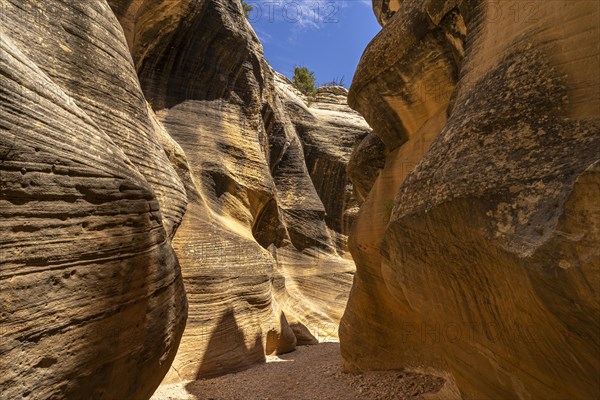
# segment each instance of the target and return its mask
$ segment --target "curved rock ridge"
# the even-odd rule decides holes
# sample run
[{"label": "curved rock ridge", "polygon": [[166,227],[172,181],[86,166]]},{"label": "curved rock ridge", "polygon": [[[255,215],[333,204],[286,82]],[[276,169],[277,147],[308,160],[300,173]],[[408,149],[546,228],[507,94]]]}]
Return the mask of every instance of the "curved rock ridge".
[{"label": "curved rock ridge", "polygon": [[105,1],[1,1],[1,39],[0,227],[0,366],[0,398],[148,398],[159,384],[174,358],[185,324],[187,307],[179,265],[170,241],[185,211],[187,200],[184,186],[163,147],[168,141],[157,129],[152,111],[148,109],[119,23]]},{"label": "curved rock ridge", "polygon": [[[350,249],[357,265],[353,289],[340,328],[342,351],[347,369],[418,368],[442,375],[467,399],[528,398],[593,398],[600,390],[599,292],[600,280],[599,219],[600,80],[598,46],[600,4],[591,1],[549,2],[429,0],[405,1],[391,12],[391,1],[374,0],[374,8],[384,28],[365,50],[350,90],[349,103],[369,121],[385,148],[371,136],[362,141],[348,167],[359,193],[368,192],[350,236]],[[357,173],[372,160],[385,160],[380,175]]]},{"label": "curved rock ridge", "polygon": [[[162,125],[187,155],[192,175],[186,184],[190,204],[173,242],[181,264],[189,305],[189,318],[179,351],[166,381],[189,380],[229,372],[265,360],[265,354],[290,352],[296,345],[337,338],[337,330],[351,284],[354,265],[347,250],[347,231],[356,207],[346,169],[353,145],[371,131],[366,122],[347,106],[345,89],[309,106],[284,79],[273,71],[264,60],[262,46],[242,13],[240,3],[222,0],[186,1],[112,1],[111,5],[124,28],[144,93]],[[345,199],[341,204],[334,196]]]}]

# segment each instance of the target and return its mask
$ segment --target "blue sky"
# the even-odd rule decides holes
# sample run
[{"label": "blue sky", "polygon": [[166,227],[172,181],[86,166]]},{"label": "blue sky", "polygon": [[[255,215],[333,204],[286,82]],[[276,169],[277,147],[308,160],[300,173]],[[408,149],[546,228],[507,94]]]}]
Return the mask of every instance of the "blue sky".
[{"label": "blue sky", "polygon": [[249,20],[264,46],[266,58],[274,69],[290,78],[293,74],[294,65],[305,66],[314,71],[319,84],[343,77],[345,85],[349,87],[356,67],[366,46],[379,31],[380,27],[376,20],[371,7],[371,0],[245,0],[255,9],[251,12]]}]

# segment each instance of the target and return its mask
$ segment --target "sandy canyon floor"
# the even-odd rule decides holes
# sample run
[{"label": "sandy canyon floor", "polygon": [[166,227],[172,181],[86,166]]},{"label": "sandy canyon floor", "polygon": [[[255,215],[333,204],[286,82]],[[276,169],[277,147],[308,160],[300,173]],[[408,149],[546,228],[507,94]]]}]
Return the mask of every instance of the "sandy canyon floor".
[{"label": "sandy canyon floor", "polygon": [[161,386],[150,400],[227,400],[231,399],[248,400],[268,399],[273,400],[288,399],[307,400],[338,399],[342,400],[367,399],[427,399],[436,398],[435,393],[441,389],[445,382],[442,378],[410,372],[396,371],[369,372],[360,374],[345,373],[342,369],[342,360],[338,343],[323,343],[313,346],[301,346],[294,352],[278,356],[268,356],[267,363],[257,365],[244,371],[214,378]]}]

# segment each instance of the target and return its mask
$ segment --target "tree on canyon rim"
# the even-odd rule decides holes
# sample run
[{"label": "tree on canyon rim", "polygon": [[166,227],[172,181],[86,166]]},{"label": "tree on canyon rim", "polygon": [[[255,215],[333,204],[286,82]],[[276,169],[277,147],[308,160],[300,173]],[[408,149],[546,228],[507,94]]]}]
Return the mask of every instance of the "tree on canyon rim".
[{"label": "tree on canyon rim", "polygon": [[294,68],[293,85],[302,93],[307,96],[314,96],[316,91],[316,87],[315,85],[316,79],[313,71],[310,70],[306,67],[298,67],[298,66]]}]

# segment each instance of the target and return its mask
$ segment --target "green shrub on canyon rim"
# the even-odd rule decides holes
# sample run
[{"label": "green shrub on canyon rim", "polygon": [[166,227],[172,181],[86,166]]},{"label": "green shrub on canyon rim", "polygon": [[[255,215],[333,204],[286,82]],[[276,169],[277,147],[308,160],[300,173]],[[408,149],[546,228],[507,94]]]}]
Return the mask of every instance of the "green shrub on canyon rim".
[{"label": "green shrub on canyon rim", "polygon": [[250,14],[253,10],[254,9],[252,5],[249,4],[242,0],[242,2],[241,0],[244,16],[247,18],[249,18]]},{"label": "green shrub on canyon rim", "polygon": [[306,96],[314,96],[316,91],[315,83],[316,79],[313,71],[310,70],[306,67],[294,67],[293,86]]}]

